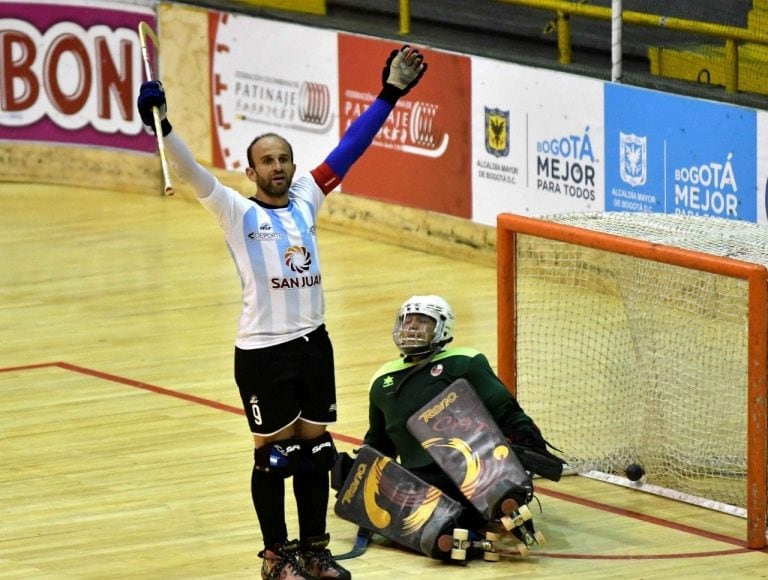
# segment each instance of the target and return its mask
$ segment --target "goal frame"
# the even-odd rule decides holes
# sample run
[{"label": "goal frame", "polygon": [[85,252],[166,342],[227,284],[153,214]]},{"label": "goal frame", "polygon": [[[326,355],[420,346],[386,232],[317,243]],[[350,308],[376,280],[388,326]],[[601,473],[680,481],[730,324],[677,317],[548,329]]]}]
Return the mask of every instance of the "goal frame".
[{"label": "goal frame", "polygon": [[747,476],[746,505],[747,519],[746,546],[753,549],[766,548],[768,477],[768,378],[766,370],[768,365],[768,270],[761,265],[586,229],[531,217],[502,213],[497,216],[497,352],[499,376],[513,394],[517,394],[517,365],[516,344],[517,328],[516,293],[516,267],[517,235],[522,234],[596,249],[745,280],[748,286],[747,295],[747,358]]}]

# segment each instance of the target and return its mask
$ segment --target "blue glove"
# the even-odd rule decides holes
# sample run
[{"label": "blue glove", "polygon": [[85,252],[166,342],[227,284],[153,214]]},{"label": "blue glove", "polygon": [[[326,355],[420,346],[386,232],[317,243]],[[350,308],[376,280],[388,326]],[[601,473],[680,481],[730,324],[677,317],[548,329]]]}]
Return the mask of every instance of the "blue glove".
[{"label": "blue glove", "polygon": [[138,111],[143,123],[155,133],[155,128],[153,112],[153,108],[157,107],[161,121],[162,132],[164,137],[171,132],[171,126],[166,117],[167,113],[167,105],[164,90],[160,81],[148,81],[141,85],[137,101],[137,105]]}]

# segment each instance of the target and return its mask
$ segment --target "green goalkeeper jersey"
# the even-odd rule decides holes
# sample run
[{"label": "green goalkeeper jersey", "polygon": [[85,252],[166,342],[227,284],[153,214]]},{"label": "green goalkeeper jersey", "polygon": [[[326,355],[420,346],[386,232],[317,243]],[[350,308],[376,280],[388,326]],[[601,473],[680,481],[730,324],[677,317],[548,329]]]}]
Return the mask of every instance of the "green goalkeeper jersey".
[{"label": "green goalkeeper jersey", "polygon": [[510,436],[523,425],[531,425],[532,421],[525,413],[516,400],[494,372],[485,355],[472,348],[452,348],[439,353],[427,364],[410,376],[401,384],[403,380],[419,363],[398,359],[382,365],[374,375],[371,381],[369,397],[369,429],[364,438],[364,443],[391,457],[399,457],[400,464],[409,469],[420,468],[433,463],[431,456],[410,433],[405,424],[414,413],[444,390],[457,379],[463,378],[471,383],[505,435]]}]

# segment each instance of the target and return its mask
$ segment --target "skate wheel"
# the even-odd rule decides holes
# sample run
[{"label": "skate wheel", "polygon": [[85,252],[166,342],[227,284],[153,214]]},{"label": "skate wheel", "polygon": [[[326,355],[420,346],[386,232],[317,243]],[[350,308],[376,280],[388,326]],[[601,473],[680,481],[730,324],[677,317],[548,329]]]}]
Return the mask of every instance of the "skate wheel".
[{"label": "skate wheel", "polygon": [[453,532],[453,538],[457,540],[464,541],[469,539],[469,530],[460,528],[455,528]]},{"label": "skate wheel", "polygon": [[529,534],[531,533],[528,533],[524,534],[524,543],[528,546],[532,546],[536,544],[536,540],[533,535]]},{"label": "skate wheel", "polygon": [[529,547],[522,543],[520,543],[516,545],[516,549],[517,549],[521,556],[526,557],[528,556],[530,552]]},{"label": "skate wheel", "polygon": [[466,550],[460,549],[452,549],[451,552],[451,559],[456,560],[466,560]]},{"label": "skate wheel", "polygon": [[546,544],[547,542],[546,538],[542,532],[539,531],[535,532],[534,537],[537,543],[540,545]]},{"label": "skate wheel", "polygon": [[501,534],[500,534],[493,532],[486,532],[485,537],[486,540],[494,542],[502,540],[501,539]]},{"label": "skate wheel", "polygon": [[484,552],[483,559],[486,561],[496,562],[500,561],[501,557],[499,553],[495,552]]},{"label": "skate wheel", "polygon": [[500,522],[507,531],[511,531],[515,526],[516,528],[514,519],[508,516],[503,516],[505,517],[500,518]]},{"label": "skate wheel", "polygon": [[520,506],[518,510],[518,514],[526,521],[533,519],[533,515],[528,506],[524,505]]}]

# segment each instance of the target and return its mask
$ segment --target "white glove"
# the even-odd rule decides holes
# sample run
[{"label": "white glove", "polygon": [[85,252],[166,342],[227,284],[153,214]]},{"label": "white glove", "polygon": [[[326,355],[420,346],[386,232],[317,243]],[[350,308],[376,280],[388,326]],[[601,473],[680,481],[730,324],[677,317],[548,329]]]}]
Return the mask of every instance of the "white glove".
[{"label": "white glove", "polygon": [[399,50],[392,51],[383,70],[382,79],[385,85],[388,84],[397,88],[401,96],[405,94],[416,85],[427,68],[423,55],[416,49],[406,45]]}]

